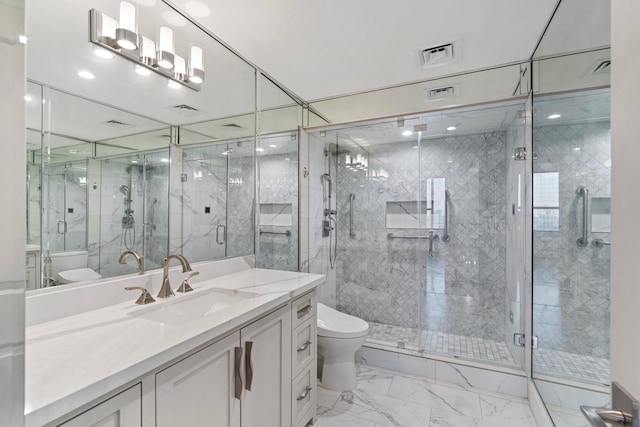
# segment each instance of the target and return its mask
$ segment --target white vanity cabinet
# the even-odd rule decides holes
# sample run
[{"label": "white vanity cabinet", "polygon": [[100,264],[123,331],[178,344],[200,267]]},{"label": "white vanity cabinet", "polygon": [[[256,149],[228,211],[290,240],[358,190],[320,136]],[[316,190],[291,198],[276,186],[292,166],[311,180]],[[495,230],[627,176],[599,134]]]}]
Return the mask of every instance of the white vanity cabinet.
[{"label": "white vanity cabinet", "polygon": [[240,332],[236,332],[231,335],[210,345],[156,374],[156,427],[193,426],[223,426],[236,427],[240,426],[240,401],[233,396],[242,385],[234,379],[240,371],[241,363],[240,357],[236,359],[236,348],[239,348]]},{"label": "white vanity cabinet", "polygon": [[291,425],[291,318],[289,306],[285,306],[244,327],[240,330],[202,349],[156,374],[156,426],[161,427],[185,426],[280,427]]},{"label": "white vanity cabinet", "polygon": [[97,427],[138,427],[142,426],[142,413],[141,384],[139,383],[124,391],[97,405],[60,425],[62,427],[84,427],[88,426]]}]

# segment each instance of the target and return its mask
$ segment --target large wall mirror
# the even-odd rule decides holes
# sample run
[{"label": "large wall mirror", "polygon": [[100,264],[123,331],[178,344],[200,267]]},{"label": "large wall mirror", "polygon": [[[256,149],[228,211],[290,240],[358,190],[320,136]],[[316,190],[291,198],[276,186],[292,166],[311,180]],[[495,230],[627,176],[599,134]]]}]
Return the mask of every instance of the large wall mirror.
[{"label": "large wall mirror", "polygon": [[607,406],[609,399],[609,343],[610,239],[611,155],[610,112],[610,75],[611,67],[609,31],[610,1],[603,0],[562,0],[534,56],[533,69],[533,147],[535,153],[533,163],[533,287],[532,332],[538,344],[532,350],[532,375],[537,388],[555,424],[574,426],[589,425],[578,409],[580,405]]},{"label": "large wall mirror", "polygon": [[[131,248],[144,256],[146,270],[159,268],[168,253],[184,253],[191,262],[254,254],[258,235],[256,209],[257,169],[263,146],[268,152],[273,144],[259,144],[259,136],[294,131],[302,124],[323,122],[307,107],[164,2],[135,1],[139,34],[154,40],[163,26],[173,30],[174,52],[188,63],[193,45],[202,49],[204,79],[198,91],[181,84],[170,86],[172,79],[154,71],[144,73],[146,67],[90,42],[90,9],[111,17],[118,17],[119,1],[95,0],[85,3],[85,8],[48,2],[27,5],[29,49],[27,63],[27,258],[28,290],[66,283],[59,274],[64,268],[85,268],[104,278],[135,272],[136,266],[117,263],[120,253]],[[297,157],[296,151],[289,147],[277,155]],[[75,264],[65,267],[66,256]],[[284,266],[295,271],[298,265]]]}]

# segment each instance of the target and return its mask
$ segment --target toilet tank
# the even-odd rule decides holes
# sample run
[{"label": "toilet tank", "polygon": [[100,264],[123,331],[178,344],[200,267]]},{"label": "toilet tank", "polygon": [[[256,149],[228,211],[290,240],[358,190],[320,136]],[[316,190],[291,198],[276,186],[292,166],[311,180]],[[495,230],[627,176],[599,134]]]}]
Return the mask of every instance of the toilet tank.
[{"label": "toilet tank", "polygon": [[66,251],[64,252],[54,252],[50,253],[51,265],[51,277],[57,277],[58,272],[63,271],[72,270],[82,268],[86,268],[88,264],[88,251]]}]

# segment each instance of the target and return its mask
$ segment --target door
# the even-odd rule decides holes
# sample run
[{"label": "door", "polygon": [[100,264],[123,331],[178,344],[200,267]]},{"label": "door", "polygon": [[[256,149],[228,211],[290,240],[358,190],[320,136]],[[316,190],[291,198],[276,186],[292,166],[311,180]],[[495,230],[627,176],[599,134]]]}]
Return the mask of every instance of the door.
[{"label": "door", "polygon": [[158,427],[188,426],[193,427],[203,426],[238,427],[240,423],[240,400],[235,398],[236,386],[235,375],[239,368],[236,363],[235,352],[241,334],[237,332],[209,346],[156,374],[156,410]]},{"label": "door", "polygon": [[241,339],[244,357],[244,389],[242,397],[242,427],[279,427],[291,425],[291,409],[290,405],[291,387],[291,322],[290,311],[286,306],[257,321],[241,330]]}]

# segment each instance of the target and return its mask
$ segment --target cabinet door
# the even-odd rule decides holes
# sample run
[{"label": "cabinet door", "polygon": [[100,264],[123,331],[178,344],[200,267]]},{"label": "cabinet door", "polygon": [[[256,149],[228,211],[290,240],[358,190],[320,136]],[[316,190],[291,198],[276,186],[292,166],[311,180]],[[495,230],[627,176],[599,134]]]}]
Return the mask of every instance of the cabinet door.
[{"label": "cabinet door", "polygon": [[289,307],[285,307],[249,325],[241,330],[241,339],[244,350],[245,374],[245,390],[242,397],[242,427],[282,427],[291,425],[291,316]]},{"label": "cabinet door", "polygon": [[136,385],[109,399],[86,411],[74,418],[60,425],[66,427],[140,427],[142,423],[141,396],[141,384]]},{"label": "cabinet door", "polygon": [[[240,365],[236,370],[235,350],[241,335],[237,332],[205,348],[156,374],[156,401],[157,427],[187,426],[192,427],[205,426],[238,427],[240,423],[240,401],[234,397],[236,386],[241,387],[235,383],[235,373],[239,371]],[[242,392],[238,387],[237,393]]]}]

